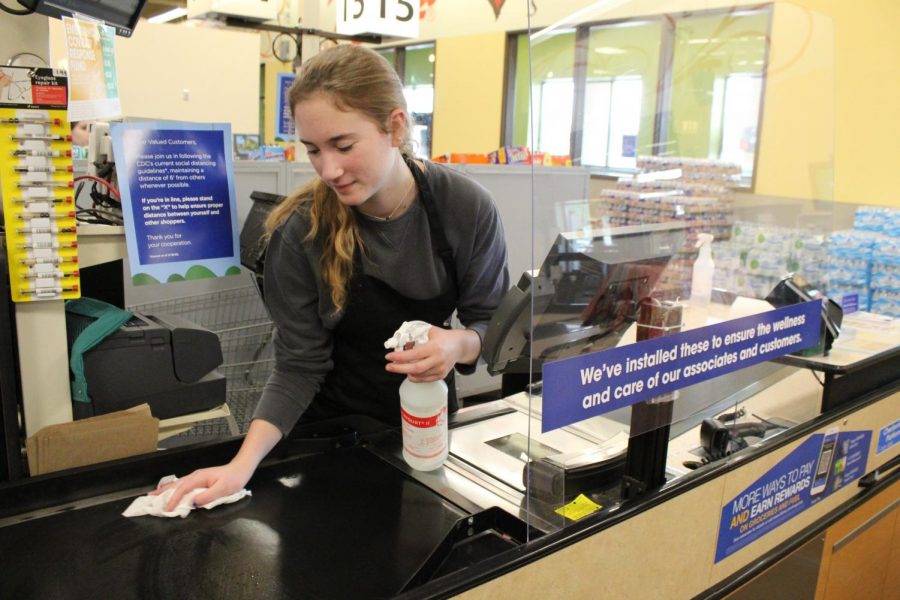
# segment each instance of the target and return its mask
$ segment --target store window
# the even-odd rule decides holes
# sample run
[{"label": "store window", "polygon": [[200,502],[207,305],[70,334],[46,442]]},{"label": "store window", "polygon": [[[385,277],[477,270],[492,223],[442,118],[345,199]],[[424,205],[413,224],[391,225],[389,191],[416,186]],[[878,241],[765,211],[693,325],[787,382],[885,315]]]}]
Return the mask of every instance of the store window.
[{"label": "store window", "polygon": [[393,48],[387,48],[385,49],[377,49],[376,51],[380,54],[396,69],[397,65],[397,60],[396,62],[397,54],[397,50]]},{"label": "store window", "polygon": [[593,26],[589,28],[587,48],[583,118],[581,122],[581,164],[604,170],[631,170],[635,168],[637,156],[652,154],[653,132],[661,36],[660,22],[632,21],[618,24]]},{"label": "store window", "polygon": [[[575,93],[574,79],[575,31],[559,31],[544,38],[530,48],[530,36],[522,35],[517,37],[515,49],[515,89],[512,109],[514,113],[511,145],[532,147],[536,150],[556,154],[569,154]],[[533,102],[536,119],[530,119],[529,106]],[[529,77],[529,55],[531,59],[531,72]]]},{"label": "store window", "polygon": [[572,112],[572,103],[574,95],[574,84],[571,78],[564,79],[549,79],[541,82],[534,99],[535,109],[539,116],[537,122],[539,126],[535,145],[538,150],[556,154],[568,154]]},{"label": "store window", "polygon": [[617,169],[633,169],[636,165],[638,135],[640,131],[641,114],[640,109],[643,86],[641,78],[628,77],[589,81],[586,86],[585,113],[581,158],[582,164]]},{"label": "store window", "polygon": [[723,84],[717,87],[714,94],[714,102],[721,96],[721,113],[714,113],[713,121],[721,123],[720,135],[716,136],[719,142],[718,153],[721,160],[740,164],[744,177],[749,177],[752,173],[757,141],[757,132],[762,93],[763,76],[759,74],[734,74],[721,79]]},{"label": "store window", "polygon": [[434,81],[436,57],[434,43],[413,46],[376,49],[395,67],[403,82],[408,111],[413,121],[412,137],[415,155],[421,158],[430,158],[431,154],[433,125],[434,99]]},{"label": "store window", "polygon": [[666,149],[679,156],[725,160],[740,164],[744,179],[752,177],[765,68],[769,18],[768,11],[680,18],[675,22],[672,67],[670,73],[671,99],[668,126],[664,140]]},{"label": "store window", "polygon": [[541,36],[515,35],[511,44],[505,144],[528,147],[553,154],[570,154],[576,164],[588,166],[596,173],[613,175],[636,171],[638,157],[653,155],[714,159],[740,164],[745,185],[752,181],[766,70],[770,8],[764,8],[726,14],[708,12],[704,14],[652,17],[607,23],[587,23],[570,30],[558,30]]}]

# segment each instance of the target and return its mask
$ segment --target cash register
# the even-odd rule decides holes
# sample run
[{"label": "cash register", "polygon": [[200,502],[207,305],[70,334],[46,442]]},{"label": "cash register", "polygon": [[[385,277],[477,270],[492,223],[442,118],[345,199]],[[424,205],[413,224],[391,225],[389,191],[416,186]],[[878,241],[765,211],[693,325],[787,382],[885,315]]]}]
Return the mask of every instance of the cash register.
[{"label": "cash register", "polygon": [[[76,419],[91,417],[148,403],[154,417],[165,419],[211,409],[224,404],[226,397],[226,378],[216,368],[224,361],[218,335],[185,319],[172,315],[147,315],[136,313],[123,324],[82,355],[89,402],[73,401],[73,412]],[[73,343],[90,323],[90,318],[67,312],[67,326],[70,350]]]}]

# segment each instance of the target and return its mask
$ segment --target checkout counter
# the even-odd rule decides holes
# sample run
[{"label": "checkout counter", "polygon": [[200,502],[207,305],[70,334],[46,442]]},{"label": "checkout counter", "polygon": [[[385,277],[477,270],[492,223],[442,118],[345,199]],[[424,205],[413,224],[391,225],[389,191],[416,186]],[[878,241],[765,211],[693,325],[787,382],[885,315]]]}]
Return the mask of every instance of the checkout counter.
[{"label": "checkout counter", "polygon": [[[897,520],[899,444],[879,449],[878,440],[900,416],[900,323],[865,314],[848,316],[829,358],[793,357],[759,364],[680,390],[657,452],[664,466],[664,482],[632,496],[624,493],[622,481],[636,433],[629,408],[541,434],[542,397],[539,383],[503,399],[463,408],[450,421],[451,456],[439,470],[417,473],[403,462],[398,430],[356,416],[301,426],[270,454],[248,485],[253,497],[209,511],[195,511],[185,519],[125,518],[120,514],[134,497],[154,488],[159,477],[230,460],[241,440],[206,443],[0,485],[0,555],[4,556],[0,597],[128,598],[431,597],[688,597],[747,593],[773,569],[784,565],[852,510],[879,502]],[[724,507],[814,437],[837,426],[843,431],[869,431],[871,443],[864,448],[866,473],[743,547],[720,558],[716,540]],[[632,310],[610,301],[605,310],[596,303],[588,339],[594,349],[630,343],[638,334]],[[645,257],[659,269],[608,269],[619,281],[594,299],[631,297],[656,283],[666,261]],[[764,301],[740,298],[702,312],[686,307],[686,328],[769,310]],[[570,254],[585,251],[577,246],[547,259],[545,275],[559,285],[559,265],[585,267]],[[537,361],[536,347],[561,357],[564,348],[584,349],[584,339],[577,344],[526,344],[533,354],[518,353],[510,363]],[[724,429],[729,433],[720,455],[711,456],[704,438]],[[829,373],[828,386],[852,377],[825,402],[816,371]],[[811,590],[829,561],[821,544]],[[558,314],[562,308],[549,299],[542,314]],[[529,281],[543,291],[540,271]],[[872,377],[870,369],[892,376]]]}]

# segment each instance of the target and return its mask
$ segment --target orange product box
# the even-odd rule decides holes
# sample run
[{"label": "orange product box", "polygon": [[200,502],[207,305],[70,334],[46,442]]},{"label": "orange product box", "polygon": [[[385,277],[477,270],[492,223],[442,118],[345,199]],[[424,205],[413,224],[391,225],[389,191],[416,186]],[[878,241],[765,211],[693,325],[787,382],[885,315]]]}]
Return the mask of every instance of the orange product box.
[{"label": "orange product box", "polygon": [[528,147],[520,146],[504,146],[499,149],[499,162],[502,164],[531,164],[531,153]]},{"label": "orange product box", "polygon": [[488,164],[489,162],[488,156],[484,154],[474,153],[451,153],[450,158],[450,162],[454,163],[473,164]]}]

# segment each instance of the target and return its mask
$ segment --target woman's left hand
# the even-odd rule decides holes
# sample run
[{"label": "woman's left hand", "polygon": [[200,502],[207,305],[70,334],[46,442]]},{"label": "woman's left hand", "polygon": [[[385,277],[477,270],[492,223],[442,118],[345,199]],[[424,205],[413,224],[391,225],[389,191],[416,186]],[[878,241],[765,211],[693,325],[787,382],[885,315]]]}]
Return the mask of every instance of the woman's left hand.
[{"label": "woman's left hand", "polygon": [[428,341],[409,350],[389,352],[386,356],[388,363],[385,367],[387,371],[407,375],[410,381],[416,383],[430,382],[444,379],[456,363],[470,364],[475,362],[480,354],[481,342],[479,335],[473,330],[450,330],[432,326],[428,334]]}]

